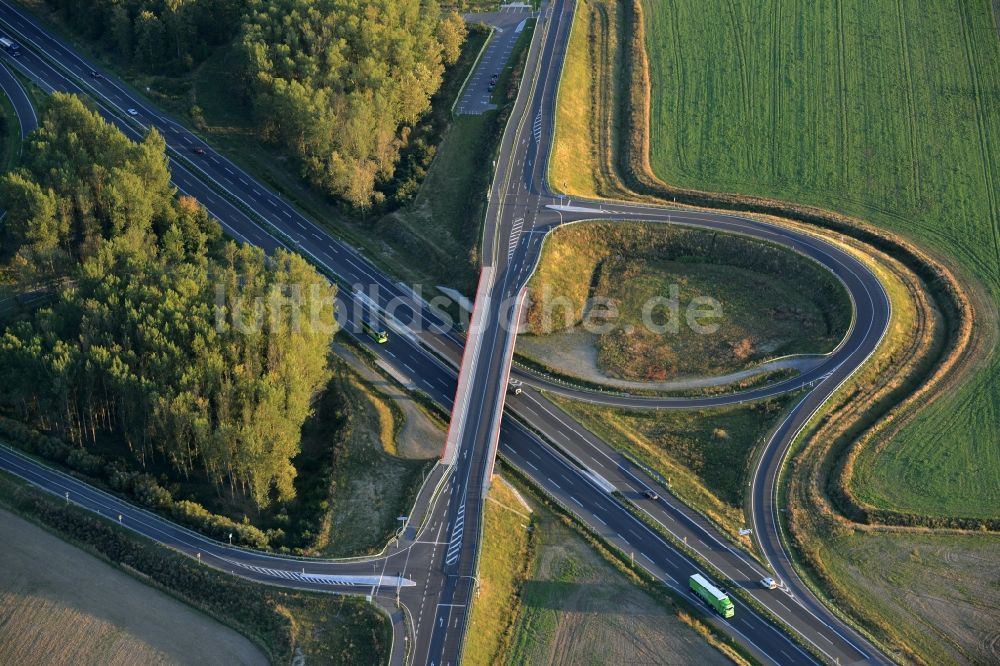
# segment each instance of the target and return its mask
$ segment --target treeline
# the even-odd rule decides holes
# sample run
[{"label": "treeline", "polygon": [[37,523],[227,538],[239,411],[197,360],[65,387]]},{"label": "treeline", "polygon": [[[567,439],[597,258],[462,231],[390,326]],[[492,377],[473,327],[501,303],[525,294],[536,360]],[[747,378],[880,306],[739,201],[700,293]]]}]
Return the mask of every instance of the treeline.
[{"label": "treeline", "polygon": [[290,148],[299,159],[304,177],[314,185],[362,209],[378,203],[385,197],[376,187],[392,177],[401,147],[405,145],[412,125],[428,110],[432,96],[441,84],[444,65],[457,61],[465,34],[464,21],[455,13],[443,15],[436,0],[250,0],[241,40],[251,101],[265,138]]},{"label": "treeline", "polygon": [[65,22],[87,38],[97,42],[129,63],[157,72],[186,71],[206,58],[214,47],[230,42],[238,32],[246,0],[46,0],[47,5],[60,13]]},{"label": "treeline", "polygon": [[0,368],[6,380],[0,390],[0,409],[84,449],[111,435],[143,466],[157,456],[185,476],[202,471],[214,484],[248,496],[260,507],[294,497],[292,458],[298,453],[301,426],[310,412],[313,398],[329,379],[328,353],[336,327],[333,309],[335,289],[299,256],[279,251],[272,259],[256,248],[222,242],[220,228],[194,199],[174,196],[161,137],[153,131],[142,144],[133,143],[71,95],[53,95],[38,129],[26,142],[24,168],[0,178],[0,200],[10,203],[2,231],[3,246],[16,273],[28,280],[62,275],[62,286],[55,304],[9,326],[0,338]]},{"label": "treeline", "polygon": [[[235,43],[245,64],[236,75],[266,140],[290,150],[298,160],[302,176],[313,185],[363,211],[384,201],[402,201],[411,196],[434,152],[415,127],[430,108],[430,100],[440,87],[445,66],[458,60],[467,30],[456,11],[443,12],[437,0],[45,0],[67,26],[125,63],[145,71],[172,74],[187,72],[210,56],[215,49]],[[400,176],[395,175],[402,149],[409,148]]]}]

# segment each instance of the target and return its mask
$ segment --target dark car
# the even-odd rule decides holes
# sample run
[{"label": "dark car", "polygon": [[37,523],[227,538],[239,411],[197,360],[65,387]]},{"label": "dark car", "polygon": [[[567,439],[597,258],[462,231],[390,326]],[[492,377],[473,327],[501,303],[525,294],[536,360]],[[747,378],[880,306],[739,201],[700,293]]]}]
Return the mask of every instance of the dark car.
[{"label": "dark car", "polygon": [[101,73],[95,70],[91,70],[90,72],[90,76],[95,79],[102,79],[103,77]]},{"label": "dark car", "polygon": [[199,147],[195,147],[193,150],[194,154],[199,155],[203,155],[205,154],[205,150],[203,148]]},{"label": "dark car", "polygon": [[659,499],[659,497],[652,489],[647,489],[643,493],[646,498],[655,501]]}]

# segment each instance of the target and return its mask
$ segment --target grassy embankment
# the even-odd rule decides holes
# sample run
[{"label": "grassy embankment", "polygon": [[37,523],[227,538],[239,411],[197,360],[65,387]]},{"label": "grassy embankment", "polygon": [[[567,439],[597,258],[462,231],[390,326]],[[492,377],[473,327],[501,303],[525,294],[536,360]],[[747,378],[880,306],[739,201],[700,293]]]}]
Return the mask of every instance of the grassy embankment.
[{"label": "grassy embankment", "polygon": [[490,489],[484,511],[483,540],[479,574],[480,582],[470,615],[463,657],[467,663],[478,665],[496,664],[504,661],[513,637],[513,628],[517,619],[520,591],[535,550],[535,521],[531,511],[521,501],[515,490],[503,478],[496,478]]},{"label": "grassy embankment", "polygon": [[525,507],[504,480],[497,480],[491,489],[491,499],[487,502],[481,573],[482,589],[473,606],[463,659],[470,664],[608,664],[657,662],[670,655],[670,663],[685,664],[731,663],[705,637],[701,623],[662,596],[654,596],[637,586],[637,580],[610,559],[610,553],[585,539],[568,518],[557,514],[531,494],[521,490],[531,509]]},{"label": "grassy embankment", "polygon": [[[600,383],[601,377],[654,383],[678,378],[715,376],[740,371],[774,358],[795,354],[828,352],[836,346],[851,324],[851,304],[837,278],[816,264],[778,246],[737,236],[660,224],[626,223],[587,223],[561,229],[546,241],[539,266],[529,283],[530,303],[527,312],[527,334],[519,342],[519,352],[535,364],[553,366],[554,373]],[[617,312],[613,318],[590,317],[592,312],[608,312],[599,306],[590,311],[588,302],[612,304]],[[602,325],[601,333],[589,332],[583,323]]]},{"label": "grassy embankment", "polygon": [[[315,553],[326,556],[345,556],[380,550],[399,525],[395,517],[408,513],[425,474],[434,461],[409,459],[398,456],[397,439],[403,425],[403,414],[395,403],[363,380],[355,373],[338,364],[336,380],[339,393],[343,395],[350,415],[347,427],[334,446],[332,458],[333,473],[329,504],[315,549]],[[320,447],[329,447],[329,440],[321,421],[304,429],[303,445],[304,451],[310,441],[316,441]]]},{"label": "grassy embankment", "polygon": [[[889,482],[896,490],[946,511],[963,508],[962,491],[940,502],[949,475],[924,483],[918,476],[969,467],[969,458],[990,439],[964,442],[969,428],[949,432],[932,424],[961,421],[970,427],[969,410],[976,406],[983,424],[996,409],[987,369],[915,421],[906,418],[965,370],[955,353],[962,350],[974,367],[989,347],[994,303],[975,291],[965,295],[948,269],[904,240],[834,213],[752,197],[710,194],[666,186],[650,173],[646,150],[651,126],[669,142],[691,137],[690,127],[718,122],[739,130],[738,151],[712,149],[709,159],[742,160],[748,155],[771,157],[770,145],[826,139],[797,111],[811,104],[822,107],[821,119],[836,115],[846,142],[873,142],[848,162],[840,149],[792,150],[763,168],[760,163],[741,172],[747,181],[770,178],[776,169],[806,175],[834,164],[864,195],[861,209],[844,204],[843,179],[813,178],[803,180],[834,209],[857,212],[887,228],[908,232],[937,247],[987,255],[979,273],[988,284],[996,274],[989,256],[996,244],[987,231],[997,222],[987,182],[996,171],[993,132],[980,132],[996,119],[996,106],[986,109],[978,69],[996,62],[996,42],[986,3],[957,7],[933,5],[887,24],[883,39],[864,42],[878,62],[838,70],[852,81],[851,110],[832,103],[812,84],[838,81],[837,72],[825,72],[819,61],[833,54],[831,66],[843,61],[840,43],[817,49],[821,22],[792,21],[804,39],[772,40],[783,19],[780,12],[754,11],[755,20],[740,20],[705,31],[704,25],[726,21],[730,7],[708,12],[701,3],[670,3],[651,19],[663,30],[648,35],[655,48],[675,49],[653,65],[661,107],[653,124],[646,113],[649,91],[641,20],[625,4],[588,0],[577,21],[566,76],[617,96],[597,95],[590,107],[569,109],[571,103],[560,99],[561,158],[552,165],[556,182],[611,196],[643,196],[774,214],[839,231],[866,256],[878,255],[877,246],[902,261],[883,255],[878,269],[889,282],[895,317],[888,344],[863,374],[839,394],[831,431],[815,430],[791,480],[800,511],[792,517],[801,559],[820,592],[867,629],[911,659],[931,662],[996,659],[995,614],[983,610],[991,605],[992,537],[869,527],[842,519],[838,506],[862,520],[920,518],[903,505],[903,512],[858,506],[845,483],[844,451],[871,455],[877,450],[855,440],[875,422],[882,446],[906,446],[907,437],[892,439],[893,423],[878,422],[885,413],[936,450],[920,467],[902,469],[897,449],[876,457],[887,480],[886,468],[908,473]],[[827,22],[825,36],[836,41],[867,29],[873,16],[903,9],[893,3],[851,3],[847,17],[865,19],[844,25],[841,18]],[[662,110],[675,103],[689,104],[698,91],[708,91],[728,113],[707,117]],[[746,131],[739,104],[755,112],[776,110],[775,131]],[[917,141],[909,144],[917,158],[902,154],[888,125],[900,121]],[[967,488],[983,488],[983,479],[996,475],[987,454],[984,467],[962,478]],[[761,61],[788,52],[813,68],[776,67]],[[917,168],[924,182],[899,183],[885,168]],[[901,215],[890,206],[899,200],[877,189],[895,186],[912,199]],[[918,123],[897,108],[919,90]],[[996,482],[970,506],[995,505]],[[705,150],[692,146],[677,152],[705,165]],[[748,32],[769,40],[773,48],[747,48]],[[721,169],[702,173],[695,186],[731,175]],[[971,305],[981,326],[979,339],[969,335]],[[949,58],[927,57],[932,45],[944,43]],[[913,206],[913,187],[934,201]],[[899,590],[902,579],[935,582]],[[889,412],[918,386],[917,399]],[[920,557],[920,553],[948,550],[949,558]],[[933,31],[955,31],[956,39],[934,38]],[[915,53],[918,65],[891,63]],[[669,60],[676,69],[665,75],[655,69]],[[743,90],[744,95],[719,95],[719,88]],[[877,83],[863,79],[873,70],[884,78]],[[981,562],[981,567],[955,566],[960,560]],[[746,83],[753,81],[758,94],[748,97]],[[877,132],[847,132],[869,124]],[[904,26],[909,46],[898,49]],[[907,91],[899,88],[900,76],[910,80]],[[756,182],[747,192],[769,191]],[[589,130],[595,127],[615,128],[603,134]],[[733,39],[732,26],[739,25],[740,39]],[[938,471],[928,469],[952,455]],[[961,14],[942,21],[943,11]],[[969,215],[977,207],[991,215]],[[959,217],[954,225],[945,208]],[[663,37],[674,30],[682,39]]]},{"label": "grassy embankment", "polygon": [[82,549],[117,566],[147,584],[171,594],[251,639],[265,652],[272,663],[290,663],[300,652],[308,662],[366,664],[382,664],[387,656],[392,634],[388,619],[358,598],[280,589],[252,583],[207,567],[164,547],[159,546],[132,532],[36,489],[5,474],[0,474],[0,506],[32,521]]},{"label": "grassy embankment", "polygon": [[756,453],[766,437],[795,402],[794,395],[750,404],[711,410],[630,410],[606,407],[550,396],[551,399],[592,432],[664,478],[673,494],[701,512],[737,540],[750,547],[750,539],[738,537],[738,530],[746,524],[743,511],[746,488]]},{"label": "grassy embankment", "polygon": [[220,48],[189,75],[177,76],[150,75],[126,68],[102,51],[99,45],[83,40],[46,8],[42,0],[20,1],[82,51],[101,63],[201,135],[246,170],[286,197],[318,223],[364,251],[365,255],[391,273],[412,284],[446,285],[472,293],[478,271],[478,248],[486,191],[492,174],[490,166],[516,91],[530,29],[518,42],[504,77],[510,86],[497,86],[494,100],[501,108],[478,116],[452,116],[451,109],[470,70],[486,40],[488,33],[471,30],[459,61],[447,70],[442,86],[433,99],[429,120],[436,129],[437,153],[415,199],[395,212],[361,214],[311,188],[300,178],[298,166],[289,153],[260,139],[245,95],[236,45]]},{"label": "grassy embankment", "polygon": [[37,663],[42,654],[50,663],[109,664],[223,663],[267,664],[267,657],[246,638],[160,591],[144,585],[114,567],[66,543],[36,525],[0,509],[0,540],[6,545],[0,552],[0,565],[5,573],[0,579],[0,662],[7,664]]}]

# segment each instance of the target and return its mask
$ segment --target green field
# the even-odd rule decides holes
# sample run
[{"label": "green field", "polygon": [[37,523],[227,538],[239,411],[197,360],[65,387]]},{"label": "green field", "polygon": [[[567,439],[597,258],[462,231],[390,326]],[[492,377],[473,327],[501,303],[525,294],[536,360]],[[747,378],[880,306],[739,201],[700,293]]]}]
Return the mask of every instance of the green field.
[{"label": "green field", "polygon": [[[770,196],[844,212],[904,234],[959,263],[965,275],[981,280],[994,307],[1000,295],[1000,48],[989,0],[908,2],[859,0],[822,3],[702,0],[644,1],[652,85],[650,160],[656,173],[671,185]],[[869,467],[857,492],[873,503],[931,515],[994,516],[1000,503],[1000,453],[995,428],[1000,419],[1000,359],[996,353],[960,390],[943,397],[906,428]],[[977,312],[987,330],[995,330],[995,320],[987,305]]]}]

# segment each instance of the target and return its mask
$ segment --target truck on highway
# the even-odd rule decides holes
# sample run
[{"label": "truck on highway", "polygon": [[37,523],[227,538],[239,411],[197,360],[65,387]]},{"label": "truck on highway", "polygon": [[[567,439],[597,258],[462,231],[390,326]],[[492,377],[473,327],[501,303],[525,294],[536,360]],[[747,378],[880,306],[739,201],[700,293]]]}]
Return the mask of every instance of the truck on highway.
[{"label": "truck on highway", "polygon": [[17,43],[10,39],[6,37],[0,37],[0,48],[2,48],[12,55],[12,56],[16,56],[20,54],[20,47]]},{"label": "truck on highway", "polygon": [[735,610],[730,598],[722,591],[700,574],[697,573],[689,577],[689,588],[725,618],[729,618],[733,617]]}]

